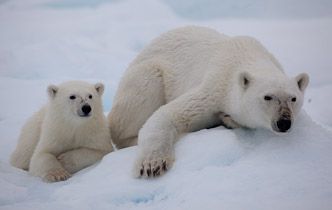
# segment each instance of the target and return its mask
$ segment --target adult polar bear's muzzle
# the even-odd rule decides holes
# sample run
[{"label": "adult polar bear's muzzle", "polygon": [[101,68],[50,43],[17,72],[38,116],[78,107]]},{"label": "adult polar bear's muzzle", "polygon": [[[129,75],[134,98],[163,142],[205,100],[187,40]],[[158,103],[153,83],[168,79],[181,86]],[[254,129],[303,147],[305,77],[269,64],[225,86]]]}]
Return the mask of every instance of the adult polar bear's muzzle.
[{"label": "adult polar bear's muzzle", "polygon": [[292,124],[293,124],[291,119],[285,119],[281,118],[277,120],[272,122],[272,130],[278,133],[285,133],[290,131],[292,126]]},{"label": "adult polar bear's muzzle", "polygon": [[285,133],[291,130],[292,122],[293,122],[292,117],[291,110],[287,108],[282,108],[279,113],[279,116],[276,121],[275,119],[272,123],[272,129],[276,132],[281,133]]},{"label": "adult polar bear's muzzle", "polygon": [[292,124],[291,120],[287,119],[282,119],[278,120],[276,124],[279,131],[280,132],[286,132],[290,129]]}]

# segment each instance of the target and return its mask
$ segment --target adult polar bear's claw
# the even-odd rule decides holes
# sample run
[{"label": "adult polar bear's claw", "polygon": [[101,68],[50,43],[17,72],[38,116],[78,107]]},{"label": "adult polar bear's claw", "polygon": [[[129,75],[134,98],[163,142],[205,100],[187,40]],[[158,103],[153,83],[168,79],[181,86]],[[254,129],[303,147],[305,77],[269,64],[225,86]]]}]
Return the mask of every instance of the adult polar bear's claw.
[{"label": "adult polar bear's claw", "polygon": [[241,36],[237,37],[229,37],[209,28],[192,26],[173,30],[160,36],[144,49],[130,65],[122,79],[113,102],[113,107],[108,116],[112,139],[119,149],[138,143],[139,154],[134,169],[136,177],[153,177],[163,174],[172,164],[174,160],[174,145],[181,133],[190,132],[219,125],[224,125],[230,128],[244,127],[253,128],[263,127],[277,133],[290,131],[297,114],[302,106],[304,93],[309,81],[308,75],[300,74],[294,78],[288,78],[277,60],[254,38]]},{"label": "adult polar bear's claw", "polygon": [[137,162],[135,165],[134,176],[138,178],[138,177],[142,177],[146,178],[155,177],[162,175],[171,167],[174,161],[174,155],[169,154],[164,156],[160,155],[149,155],[149,157],[144,157],[138,158]]}]

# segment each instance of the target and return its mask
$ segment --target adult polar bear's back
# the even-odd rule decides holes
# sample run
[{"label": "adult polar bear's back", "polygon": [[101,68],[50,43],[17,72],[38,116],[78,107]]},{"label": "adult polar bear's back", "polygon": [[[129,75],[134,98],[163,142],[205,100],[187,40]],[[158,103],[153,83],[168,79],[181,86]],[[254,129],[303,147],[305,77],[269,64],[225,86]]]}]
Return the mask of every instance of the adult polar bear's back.
[{"label": "adult polar bear's back", "polygon": [[207,61],[212,57],[214,57],[217,50],[217,43],[230,38],[214,30],[208,28],[192,26],[188,26],[170,31],[152,41],[152,43],[142,51],[132,63],[126,73],[126,75],[131,73],[132,66],[136,67],[136,65],[144,63],[153,63],[158,68],[163,71],[163,79],[166,97],[166,103],[181,95],[201,83],[206,71],[211,70],[206,66],[208,65]]},{"label": "adult polar bear's back", "polygon": [[201,83],[208,68],[206,68],[206,58],[213,56],[213,45],[224,39],[229,39],[229,37],[211,29],[200,27],[185,27],[170,31],[155,39],[149,46],[144,49],[130,65],[122,79],[113,102],[112,109],[108,117],[110,124],[112,139],[119,149],[136,144],[138,132],[147,119],[151,116],[154,111],[164,104],[168,103],[189,90],[196,87]]},{"label": "adult polar bear's back", "polygon": [[302,105],[304,92],[309,80],[307,74],[301,74],[291,79],[286,76],[277,60],[255,39],[248,37],[229,37],[207,28],[201,27],[184,27],[163,34],[142,51],[130,65],[122,79],[113,102],[113,107],[108,117],[113,141],[120,148],[135,145],[138,138],[139,152],[135,172],[137,176],[157,176],[166,171],[171,165],[174,159],[174,151],[173,146],[179,134],[217,125],[224,124],[230,127],[242,126],[251,128],[262,127],[278,132],[285,132],[289,130],[296,115]]}]

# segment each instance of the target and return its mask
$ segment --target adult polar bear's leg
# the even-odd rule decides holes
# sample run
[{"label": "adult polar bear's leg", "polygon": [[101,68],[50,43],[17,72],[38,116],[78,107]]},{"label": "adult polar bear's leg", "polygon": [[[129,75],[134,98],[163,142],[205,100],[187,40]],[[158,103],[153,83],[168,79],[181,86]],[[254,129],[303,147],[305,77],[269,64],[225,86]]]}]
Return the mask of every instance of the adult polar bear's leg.
[{"label": "adult polar bear's leg", "polygon": [[165,103],[165,98],[162,71],[160,65],[155,65],[156,61],[153,63],[148,61],[142,62],[144,63],[132,65],[127,71],[120,84],[116,94],[111,112],[108,116],[111,135],[112,140],[119,149],[138,144],[137,143],[137,136],[140,129],[146,121],[152,114],[156,110]]},{"label": "adult polar bear's leg", "polygon": [[166,172],[171,166],[174,161],[174,146],[179,134],[203,128],[210,124],[215,119],[217,119],[217,111],[215,102],[215,98],[211,100],[209,94],[200,89],[196,89],[183,95],[171,102],[159,108],[147,121],[139,132],[138,141],[139,154],[134,167],[134,176],[139,177],[145,177],[158,176]]}]

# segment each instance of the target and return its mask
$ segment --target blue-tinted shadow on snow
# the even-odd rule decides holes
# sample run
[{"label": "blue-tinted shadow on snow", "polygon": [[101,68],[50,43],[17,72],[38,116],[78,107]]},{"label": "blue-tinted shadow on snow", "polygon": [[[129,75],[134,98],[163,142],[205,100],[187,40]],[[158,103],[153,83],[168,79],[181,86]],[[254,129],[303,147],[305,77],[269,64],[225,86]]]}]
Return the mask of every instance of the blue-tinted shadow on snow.
[{"label": "blue-tinted shadow on snow", "polygon": [[[135,191],[135,190],[130,193],[122,194],[121,193],[117,196],[112,198],[112,203],[116,205],[117,206],[122,206],[135,205],[133,206],[142,205],[147,205],[153,203],[159,203],[168,199],[169,199],[169,197],[165,191],[164,187],[160,186],[156,188],[152,187],[146,187],[151,189],[149,189],[144,191],[139,190]],[[151,183],[145,183],[148,185]]]}]

